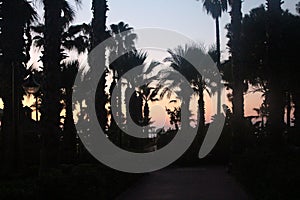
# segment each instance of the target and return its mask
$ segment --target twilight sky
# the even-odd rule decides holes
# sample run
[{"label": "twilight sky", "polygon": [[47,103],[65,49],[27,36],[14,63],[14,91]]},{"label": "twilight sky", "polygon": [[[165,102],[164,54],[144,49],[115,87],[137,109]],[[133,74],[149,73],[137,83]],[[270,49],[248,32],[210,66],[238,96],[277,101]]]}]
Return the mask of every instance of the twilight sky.
[{"label": "twilight sky", "polygon": [[[107,25],[121,21],[125,22],[136,29],[153,27],[158,28],[162,28],[176,31],[198,42],[204,43],[207,47],[215,42],[215,27],[213,19],[203,10],[201,1],[191,0],[108,0],[109,10],[108,14]],[[83,0],[81,9],[77,11],[77,17],[74,23],[90,22],[92,17],[91,6],[92,0]],[[220,23],[222,39],[221,38],[222,46],[222,50],[226,50],[226,42],[227,44],[225,25],[231,21],[228,13],[224,13]],[[248,13],[253,8],[265,3],[265,0],[244,0],[243,7],[243,13]],[[295,0],[285,0],[283,7],[284,9],[288,9],[293,13],[295,13],[295,4],[299,1]]]}]

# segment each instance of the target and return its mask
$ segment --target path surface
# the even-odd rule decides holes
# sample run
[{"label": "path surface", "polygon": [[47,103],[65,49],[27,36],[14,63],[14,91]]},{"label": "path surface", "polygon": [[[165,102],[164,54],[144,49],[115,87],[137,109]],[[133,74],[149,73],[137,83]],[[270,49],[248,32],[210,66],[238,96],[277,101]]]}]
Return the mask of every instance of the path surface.
[{"label": "path surface", "polygon": [[246,200],[250,199],[235,180],[231,176],[227,174],[224,167],[219,167],[209,167],[187,168],[169,168],[154,172],[144,176],[143,178],[125,192],[118,197],[117,200]]}]

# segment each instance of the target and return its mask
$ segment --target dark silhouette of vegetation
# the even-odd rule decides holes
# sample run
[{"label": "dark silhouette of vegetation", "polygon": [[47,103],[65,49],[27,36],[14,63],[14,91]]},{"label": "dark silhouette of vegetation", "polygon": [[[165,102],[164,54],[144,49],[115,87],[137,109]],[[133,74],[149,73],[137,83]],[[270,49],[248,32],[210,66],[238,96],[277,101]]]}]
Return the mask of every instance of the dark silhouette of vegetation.
[{"label": "dark silhouette of vegetation", "polygon": [[[113,199],[141,176],[118,172],[99,163],[89,152],[79,139],[78,134],[88,138],[93,134],[87,126],[80,126],[90,119],[85,105],[91,105],[90,95],[95,95],[96,101],[95,106],[99,124],[108,138],[122,149],[137,153],[147,153],[161,149],[168,145],[180,130],[193,130],[192,123],[198,125],[196,137],[189,149],[175,162],[175,166],[196,166],[206,164],[227,165],[228,171],[238,179],[255,199],[299,199],[300,129],[299,53],[300,39],[300,2],[295,5],[297,15],[282,9],[283,0],[266,0],[264,4],[242,15],[242,0],[202,0],[204,10],[215,20],[216,42],[208,51],[202,46],[197,44],[187,44],[168,50],[169,56],[161,63],[154,61],[148,62],[149,57],[147,51],[137,49],[136,44],[138,37],[133,28],[123,21],[107,26],[108,0],[93,0],[91,11],[93,15],[90,23],[74,25],[75,11],[67,0],[40,0],[44,13],[43,23],[40,22],[32,3],[26,0],[0,0],[0,97],[4,105],[0,112],[1,127],[0,132],[0,199]],[[221,136],[211,153],[204,160],[199,160],[198,152],[209,127],[214,125],[223,114],[226,116]],[[87,87],[95,77],[95,67],[99,67],[104,71],[95,93],[93,87],[86,91],[81,99],[73,99],[72,95],[76,76],[80,74]],[[231,23],[226,26],[228,40],[229,56],[227,60],[221,60],[220,29],[220,17],[230,8]],[[151,106],[160,101],[170,103],[164,108],[171,126],[160,128],[156,134],[153,125],[155,114],[151,112]],[[217,91],[218,82],[214,79],[219,72],[207,68],[200,74],[192,65],[204,66],[215,63],[221,74],[227,90],[229,105],[223,105],[223,113],[221,109],[221,91]],[[254,116],[245,116],[245,94],[260,92],[263,104],[254,109]],[[112,42],[99,52],[99,63],[93,67],[93,58],[89,58],[85,67],[73,54],[84,57],[110,36]],[[140,139],[127,134],[129,118],[149,134],[149,138]],[[205,97],[206,92],[210,96],[217,95],[217,109],[211,119],[205,119],[206,106]],[[37,50],[42,55],[37,68],[30,64],[32,50]],[[192,90],[188,95],[183,90],[183,76]],[[125,74],[138,66],[138,75],[125,78]],[[25,92],[27,86],[33,87],[32,82],[39,86],[34,93]],[[193,99],[197,107],[195,111],[190,110]],[[185,118],[181,116],[183,110],[189,111],[189,115]],[[114,99],[111,93],[117,89],[117,95]],[[83,130],[76,130],[76,122]],[[116,111],[112,111],[111,105],[116,105]],[[80,6],[81,0],[75,0],[76,4]]]},{"label": "dark silhouette of vegetation", "polygon": [[181,115],[181,109],[182,108],[178,107],[179,108],[175,107],[174,110],[173,110],[166,108],[167,113],[170,117],[170,124],[175,126],[175,130],[178,131],[179,129],[179,125],[178,123],[182,120],[180,119]]},{"label": "dark silhouette of vegetation", "polygon": [[[20,114],[21,102],[23,92],[21,87],[22,81],[25,77],[25,65],[28,59],[26,55],[26,45],[28,41],[23,37],[27,28],[37,19],[37,15],[35,11],[27,1],[23,0],[8,1],[4,0],[1,3],[1,24],[0,49],[1,47],[0,56],[0,82],[0,92],[4,105],[1,136],[1,146],[5,148],[1,151],[1,156],[4,161],[4,166],[7,172],[12,171],[21,166],[20,159],[20,151],[22,150],[16,148],[18,145],[20,137],[20,131],[18,127],[20,127],[20,122],[19,118]],[[14,14],[19,12],[19,15]]]}]

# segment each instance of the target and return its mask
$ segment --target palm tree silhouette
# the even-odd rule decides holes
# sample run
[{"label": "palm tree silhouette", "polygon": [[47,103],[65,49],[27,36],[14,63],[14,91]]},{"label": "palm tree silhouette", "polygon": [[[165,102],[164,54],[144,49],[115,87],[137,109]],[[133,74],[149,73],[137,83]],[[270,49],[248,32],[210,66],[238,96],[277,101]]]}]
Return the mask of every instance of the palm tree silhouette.
[{"label": "palm tree silhouette", "polygon": [[[63,25],[67,27],[65,27],[60,37],[61,37],[61,48],[69,51],[73,50],[80,54],[85,52],[90,46],[90,39],[88,35],[90,32],[91,27],[84,23],[82,24],[69,26],[67,25]],[[31,26],[31,30],[36,34],[32,39],[35,46],[35,47],[39,48],[43,48],[45,44],[45,39],[44,35],[45,25],[43,24],[39,24],[36,26]]]},{"label": "palm tree silhouette", "polygon": [[231,47],[232,61],[233,85],[233,112],[236,119],[243,119],[244,115],[244,106],[243,101],[244,103],[243,94],[243,81],[241,76],[242,70],[241,62],[239,56],[240,58],[240,48],[241,28],[242,14],[241,10],[242,6],[242,1],[240,0],[234,0],[230,1],[231,8],[232,8],[230,13],[231,17],[231,21],[232,41]]},{"label": "palm tree silhouette", "polygon": [[111,34],[114,39],[115,43],[112,47],[114,49],[116,56],[119,56],[126,51],[130,51],[135,50],[135,40],[137,39],[137,35],[131,31],[134,29],[127,24],[123,22],[119,22],[118,24],[114,24],[110,25],[111,30]]},{"label": "palm tree silhouette", "polygon": [[109,9],[108,10],[107,0],[93,0],[92,2],[92,6],[93,16],[91,27],[92,25],[91,35],[92,45],[91,43],[91,48],[90,50],[97,46],[98,45],[106,39],[107,39],[109,35],[107,31],[106,30],[106,21],[107,17],[106,14]]},{"label": "palm tree silhouette", "polygon": [[203,128],[205,124],[205,114],[204,101],[204,97],[203,93],[205,88],[205,83],[201,74],[194,68],[192,64],[188,61],[185,59],[191,58],[196,60],[197,64],[201,64],[201,59],[205,59],[205,51],[202,46],[194,45],[185,45],[184,47],[180,46],[175,49],[174,51],[172,50],[168,50],[168,53],[172,56],[167,58],[163,61],[167,62],[171,62],[170,66],[184,76],[189,82],[189,83],[198,97],[199,124]]},{"label": "palm tree silhouette", "polygon": [[[42,85],[44,91],[43,101],[43,105],[41,121],[43,129],[41,136],[42,145],[41,146],[41,150],[40,173],[43,174],[50,168],[58,166],[58,151],[60,131],[60,119],[61,105],[60,101],[61,93],[60,91],[61,87],[61,61],[63,58],[61,46],[62,43],[61,38],[65,24],[66,25],[74,19],[74,13],[70,12],[70,7],[67,1],[63,0],[54,1],[52,0],[43,0],[45,15],[44,14],[45,22],[45,27],[44,31],[45,41],[43,55],[42,59],[44,68],[45,77],[45,81]],[[81,2],[79,0],[75,0],[76,4]]]},{"label": "palm tree silhouette", "polygon": [[[90,34],[91,44],[89,51],[90,52],[97,46],[108,38],[110,35],[107,29],[106,23],[107,19],[108,4],[107,0],[92,0],[92,6],[93,18],[92,18]],[[107,59],[105,53],[105,49],[103,48],[98,50],[99,52],[99,61],[100,66],[105,72],[101,78],[96,93],[96,102],[99,102],[95,105],[96,107],[98,119],[103,130],[106,131],[108,124],[108,112],[106,108],[106,104],[110,100],[106,91],[107,84],[106,80],[108,69],[106,65],[106,61]],[[86,73],[85,79],[88,85],[90,79],[92,76],[94,70],[96,70],[93,65],[89,67],[91,67],[87,74]],[[89,94],[90,94],[90,91],[85,91]],[[89,101],[89,98],[87,98],[86,101]]]},{"label": "palm tree silhouette", "polygon": [[73,105],[72,96],[75,79],[78,73],[79,69],[79,65],[78,60],[74,62],[70,63],[63,66],[62,73],[62,88],[64,88],[63,98],[65,105],[66,115],[64,120],[62,137],[63,135],[63,151],[62,153],[67,156],[65,156],[63,161],[68,163],[72,163],[75,161],[76,157],[76,147],[77,142],[76,137],[77,137],[77,133],[73,116]]},{"label": "palm tree silhouette", "polygon": [[143,115],[143,121],[142,125],[145,126],[149,125],[151,122],[150,114],[149,101],[153,102],[159,100],[158,95],[159,92],[161,88],[160,86],[156,87],[150,87],[150,83],[140,86],[137,92],[142,98],[144,100]]},{"label": "palm tree silhouette", "polygon": [[135,55],[133,61],[131,65],[133,67],[141,66],[140,68],[136,68],[139,70],[137,74],[139,74],[139,75],[132,77],[128,77],[127,82],[127,87],[125,93],[125,99],[128,104],[128,100],[129,100],[129,104],[128,111],[126,108],[126,117],[131,117],[133,121],[137,124],[141,126],[143,126],[143,98],[141,94],[139,92],[140,88],[136,88],[136,85],[141,82],[145,83],[149,83],[152,81],[151,80],[147,78],[154,68],[158,66],[160,63],[153,61],[147,66],[145,62],[146,58],[147,58],[147,54],[141,52],[137,52],[132,55]]},{"label": "palm tree silhouette", "polygon": [[233,134],[235,138],[234,147],[233,146],[234,151],[239,152],[244,148],[243,141],[243,135],[246,134],[242,131],[244,126],[244,92],[245,88],[244,81],[242,77],[243,72],[243,68],[240,55],[241,53],[241,40],[242,10],[241,12],[242,4],[242,0],[231,0],[229,3],[231,7],[230,15],[231,15],[230,33],[230,37],[231,41],[229,45],[231,54],[231,70],[233,83],[232,81],[232,86],[233,92],[232,90],[233,97],[232,101],[233,119]]},{"label": "palm tree silhouette", "polygon": [[7,170],[12,170],[16,167],[21,167],[21,163],[17,163],[17,152],[15,147],[18,147],[18,138],[19,115],[21,104],[22,85],[22,81],[25,75],[25,65],[28,60],[27,55],[23,53],[28,49],[26,45],[28,41],[23,37],[25,33],[24,29],[37,20],[37,14],[28,1],[24,0],[0,0],[1,17],[0,20],[1,24],[0,41],[0,94],[4,104],[2,123],[2,135],[1,135],[4,147],[4,163]]},{"label": "palm tree silhouette", "polygon": [[[110,52],[109,55],[109,59],[112,61],[109,67],[112,71],[113,81],[110,88],[111,93],[115,88],[118,92],[117,99],[111,99],[112,102],[116,102],[117,104],[116,116],[119,118],[118,121],[121,121],[122,116],[123,116],[121,108],[122,102],[122,85],[118,85],[117,82],[121,79],[123,74],[127,71],[134,67],[139,65],[133,65],[135,60],[136,61],[138,60],[133,57],[138,56],[135,47],[135,42],[137,35],[133,32],[133,28],[123,22],[119,22],[118,24],[114,24],[110,25],[110,34],[113,39],[113,43],[109,47]],[[142,57],[146,57],[143,54]]]},{"label": "palm tree silhouette", "polygon": [[125,102],[129,103],[129,109],[126,109],[126,118],[131,117],[134,123],[141,125],[139,124],[142,122],[143,114],[142,112],[143,100],[138,94],[135,87],[134,88],[135,83],[143,78],[143,71],[147,54],[142,52],[136,51],[131,52],[133,53],[128,54],[128,58],[125,65],[122,67],[124,68],[123,73],[128,71],[134,68],[140,66],[144,66],[136,69],[141,70],[137,73],[140,75],[133,77],[127,77],[128,79],[126,80],[127,84],[127,87],[125,91]]},{"label": "palm tree silhouette", "polygon": [[[218,69],[220,69],[220,59],[221,55],[220,48],[220,31],[219,18],[221,18],[223,12],[227,11],[228,6],[227,8],[228,3],[227,0],[202,0],[203,4],[203,8],[207,11],[207,14],[211,15],[214,20],[215,20],[216,32],[216,61]],[[218,91],[217,111],[217,115],[221,113],[221,91]],[[196,0],[198,1],[200,0]]]}]

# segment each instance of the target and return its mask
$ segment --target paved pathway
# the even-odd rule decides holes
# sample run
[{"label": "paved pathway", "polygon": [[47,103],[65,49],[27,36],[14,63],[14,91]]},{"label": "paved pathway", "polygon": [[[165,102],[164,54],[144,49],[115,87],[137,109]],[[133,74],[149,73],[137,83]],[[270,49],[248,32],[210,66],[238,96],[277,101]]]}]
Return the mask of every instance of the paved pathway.
[{"label": "paved pathway", "polygon": [[144,176],[143,178],[125,192],[118,197],[117,200],[248,200],[250,199],[245,193],[240,186],[231,176],[227,174],[224,167],[209,166],[211,167],[187,168],[169,168],[154,172]]}]

